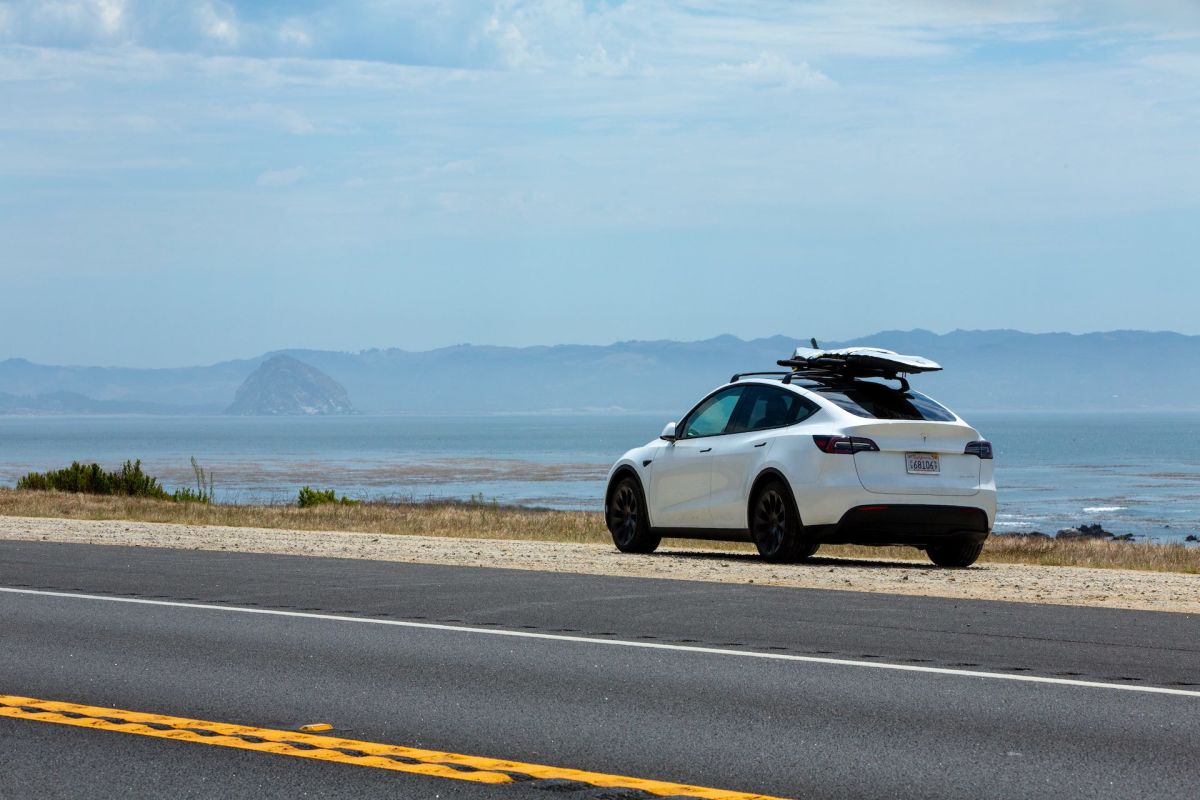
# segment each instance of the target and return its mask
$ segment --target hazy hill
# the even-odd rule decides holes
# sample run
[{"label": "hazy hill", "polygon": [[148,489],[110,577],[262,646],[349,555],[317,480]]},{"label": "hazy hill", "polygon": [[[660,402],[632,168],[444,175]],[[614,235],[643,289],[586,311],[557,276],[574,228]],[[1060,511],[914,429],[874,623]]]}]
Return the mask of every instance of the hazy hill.
[{"label": "hazy hill", "polygon": [[347,392],[343,387],[323,372],[290,356],[276,355],[263,362],[250,374],[237,390],[232,404],[227,408],[225,413],[239,415],[269,415],[274,416],[347,414],[353,411]]},{"label": "hazy hill", "polygon": [[65,415],[114,414],[170,414],[186,413],[194,410],[186,407],[134,401],[110,400],[97,400],[78,393],[66,391],[57,391],[33,396],[22,396],[0,393],[0,414],[61,414]]},{"label": "hazy hill", "polygon": [[[729,335],[696,342],[632,341],[603,346],[566,345],[520,348],[463,345],[422,352],[393,349],[352,353],[292,350],[283,352],[320,370],[344,387],[361,413],[464,413],[614,409],[678,412],[704,391],[724,381],[734,372],[770,368],[808,336],[781,336],[745,341]],[[1087,334],[1031,334],[1014,331],[957,331],[942,335],[919,330],[884,332],[839,344],[871,344],[935,359],[947,370],[916,379],[915,386],[961,410],[1036,410],[1200,409],[1200,336],[1129,331]],[[271,353],[255,359],[231,361],[203,367],[152,369],[42,366],[18,359],[0,362],[0,392],[23,397],[67,391],[100,401],[198,407],[217,412],[229,405],[240,385]]]}]

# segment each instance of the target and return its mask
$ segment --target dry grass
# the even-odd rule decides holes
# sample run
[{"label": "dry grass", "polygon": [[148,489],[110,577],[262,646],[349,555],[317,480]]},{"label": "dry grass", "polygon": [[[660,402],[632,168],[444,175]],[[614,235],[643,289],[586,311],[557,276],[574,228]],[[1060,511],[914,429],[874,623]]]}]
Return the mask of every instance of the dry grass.
[{"label": "dry grass", "polygon": [[138,498],[43,492],[28,492],[0,489],[0,515],[84,519],[123,519],[150,522],[303,530],[346,531],[387,534],[577,542],[610,541],[600,515],[589,512],[531,510],[498,506],[487,503],[364,503],[352,505],[328,504],[302,509],[295,506],[273,505],[261,506],[185,503]]},{"label": "dry grass", "polygon": [[[351,506],[333,504],[304,509],[291,506],[210,505],[130,498],[0,489],[0,515],[75,519],[116,520],[297,530],[342,531],[403,535],[589,543],[610,543],[601,515],[595,512],[534,510],[474,503],[365,503]],[[1018,537],[990,537],[980,561],[997,563],[1105,568],[1200,574],[1200,548],[1172,545],[1084,540],[1061,541]],[[824,546],[821,554],[871,560],[888,559],[924,561],[924,556],[911,548],[893,547]],[[742,552],[754,551],[749,544],[687,541],[687,547]]]}]

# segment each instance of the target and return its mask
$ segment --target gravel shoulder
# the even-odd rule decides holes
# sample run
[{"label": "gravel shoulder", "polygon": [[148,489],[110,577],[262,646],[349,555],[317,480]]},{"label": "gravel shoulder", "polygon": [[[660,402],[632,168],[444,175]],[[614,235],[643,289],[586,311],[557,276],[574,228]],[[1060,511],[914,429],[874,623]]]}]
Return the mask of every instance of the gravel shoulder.
[{"label": "gravel shoulder", "polygon": [[316,556],[686,580],[692,580],[930,596],[1180,612],[1200,614],[1200,575],[1125,570],[997,564],[980,564],[965,570],[941,570],[924,561],[870,560],[817,557],[801,565],[767,565],[755,556],[696,549],[667,541],[654,556],[627,556],[606,545],[231,527],[107,520],[0,517],[0,539],[26,540]]}]

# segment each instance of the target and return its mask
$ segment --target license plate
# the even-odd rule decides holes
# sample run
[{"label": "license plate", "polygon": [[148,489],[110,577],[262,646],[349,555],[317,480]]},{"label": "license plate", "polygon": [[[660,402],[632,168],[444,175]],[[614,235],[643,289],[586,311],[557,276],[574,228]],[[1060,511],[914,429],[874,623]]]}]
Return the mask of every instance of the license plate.
[{"label": "license plate", "polygon": [[906,469],[909,474],[940,474],[940,466],[939,455],[935,453],[906,453]]}]

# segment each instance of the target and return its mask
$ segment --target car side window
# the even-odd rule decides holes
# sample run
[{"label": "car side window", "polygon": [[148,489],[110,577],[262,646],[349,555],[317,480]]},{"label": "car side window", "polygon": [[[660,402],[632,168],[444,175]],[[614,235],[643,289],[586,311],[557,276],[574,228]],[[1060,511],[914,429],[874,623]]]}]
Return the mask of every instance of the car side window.
[{"label": "car side window", "polygon": [[817,410],[817,406],[796,393],[770,386],[755,385],[747,388],[735,419],[731,428],[731,432],[764,430],[792,425],[810,416]]},{"label": "car side window", "polygon": [[683,438],[693,438],[717,435],[724,433],[745,387],[731,387],[715,394],[704,401],[689,414],[684,424]]}]

